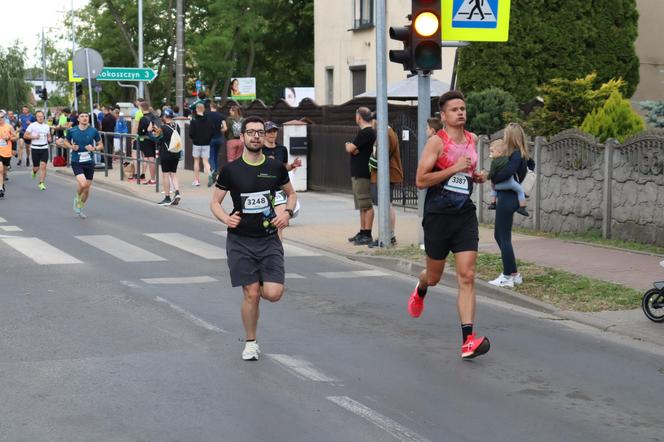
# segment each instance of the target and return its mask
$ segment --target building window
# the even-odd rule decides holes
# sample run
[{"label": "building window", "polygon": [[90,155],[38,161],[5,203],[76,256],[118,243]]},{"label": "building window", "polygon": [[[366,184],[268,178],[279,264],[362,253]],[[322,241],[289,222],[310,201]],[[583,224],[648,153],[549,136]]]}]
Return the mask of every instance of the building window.
[{"label": "building window", "polygon": [[374,0],[353,0],[354,4],[354,17],[353,30],[357,30],[370,28],[374,27]]},{"label": "building window", "polygon": [[350,67],[352,79],[352,94],[354,97],[363,93],[366,92],[366,66],[353,66]]},{"label": "building window", "polygon": [[326,68],[326,105],[332,105],[334,101],[334,68]]}]

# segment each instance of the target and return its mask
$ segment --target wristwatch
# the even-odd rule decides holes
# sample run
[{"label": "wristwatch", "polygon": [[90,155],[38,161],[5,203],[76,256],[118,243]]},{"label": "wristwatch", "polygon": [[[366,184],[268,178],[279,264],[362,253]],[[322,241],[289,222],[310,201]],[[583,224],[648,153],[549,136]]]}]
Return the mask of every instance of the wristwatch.
[{"label": "wristwatch", "polygon": [[289,209],[285,209],[285,212],[289,214],[290,218],[293,218],[294,217],[294,213],[293,210]]}]

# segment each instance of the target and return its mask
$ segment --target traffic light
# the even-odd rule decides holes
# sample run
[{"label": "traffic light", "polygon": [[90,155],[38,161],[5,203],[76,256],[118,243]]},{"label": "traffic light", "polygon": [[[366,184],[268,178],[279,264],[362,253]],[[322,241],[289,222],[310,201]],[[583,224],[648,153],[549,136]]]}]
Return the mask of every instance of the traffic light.
[{"label": "traffic light", "polygon": [[414,69],[420,71],[430,71],[442,68],[442,39],[440,13],[441,4],[440,0],[412,0],[412,38],[411,43]]},{"label": "traffic light", "polygon": [[412,34],[411,25],[407,25],[402,27],[389,27],[389,35],[391,39],[403,42],[404,48],[401,50],[389,50],[389,58],[391,62],[402,64],[404,70],[409,71],[414,70],[413,62],[413,58],[411,50],[411,46]]},{"label": "traffic light", "polygon": [[83,94],[82,87],[81,83],[76,83],[76,96],[81,96]]}]

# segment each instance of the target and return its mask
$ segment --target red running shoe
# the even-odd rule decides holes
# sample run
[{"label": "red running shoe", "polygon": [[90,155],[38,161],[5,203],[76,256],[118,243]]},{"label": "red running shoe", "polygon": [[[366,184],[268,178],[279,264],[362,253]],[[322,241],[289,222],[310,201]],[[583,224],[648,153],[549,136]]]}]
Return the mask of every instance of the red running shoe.
[{"label": "red running shoe", "polygon": [[415,318],[419,317],[422,313],[424,309],[424,299],[418,295],[417,290],[418,286],[416,285],[415,289],[411,294],[408,303],[408,312],[411,317]]},{"label": "red running shoe", "polygon": [[462,359],[471,359],[486,353],[490,350],[490,344],[489,339],[483,336],[476,337],[474,333],[467,337],[461,349],[461,355]]}]

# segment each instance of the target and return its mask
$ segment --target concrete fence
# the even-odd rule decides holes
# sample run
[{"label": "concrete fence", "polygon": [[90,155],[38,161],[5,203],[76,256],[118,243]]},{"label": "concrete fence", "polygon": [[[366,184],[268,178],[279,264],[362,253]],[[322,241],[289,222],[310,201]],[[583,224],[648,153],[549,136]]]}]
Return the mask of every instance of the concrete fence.
[{"label": "concrete fence", "polygon": [[[573,129],[562,132],[549,140],[538,136],[531,145],[531,152],[536,162],[537,181],[528,205],[531,216],[527,218],[515,213],[515,225],[536,230],[555,233],[566,232],[582,233],[591,230],[601,230],[604,237],[659,245],[664,246],[664,134],[657,132],[644,133],[629,139],[622,144],[610,139],[604,144],[600,143],[591,135]],[[494,212],[486,210],[486,204],[489,200],[490,184],[479,185],[479,192],[475,195],[480,222],[494,223]],[[488,148],[489,138],[483,136],[478,147],[480,155],[480,168],[489,168]]]}]

